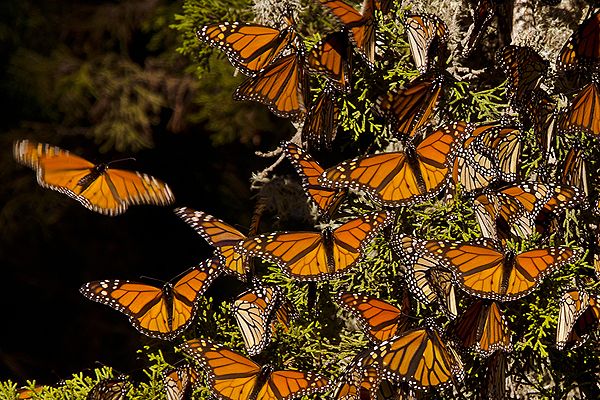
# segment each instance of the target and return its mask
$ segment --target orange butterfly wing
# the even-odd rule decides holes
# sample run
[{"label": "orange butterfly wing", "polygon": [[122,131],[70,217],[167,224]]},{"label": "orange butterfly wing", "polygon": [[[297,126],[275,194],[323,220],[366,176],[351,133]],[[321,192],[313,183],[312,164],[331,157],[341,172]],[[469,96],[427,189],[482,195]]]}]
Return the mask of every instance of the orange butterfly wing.
[{"label": "orange butterfly wing", "polygon": [[328,388],[328,381],[324,378],[310,372],[292,371],[284,370],[286,371],[274,371],[269,377],[266,384],[262,387],[257,397],[257,400],[285,400],[324,391]]},{"label": "orange butterfly wing", "polygon": [[339,116],[340,110],[337,103],[337,99],[334,98],[333,90],[328,85],[318,96],[315,103],[310,107],[303,125],[301,136],[302,141],[307,143],[309,147],[313,147],[319,150],[322,148],[331,149],[331,142],[335,139],[339,122]]},{"label": "orange butterfly wing", "polygon": [[559,118],[559,128],[564,131],[573,130],[581,130],[589,134],[596,136],[600,136],[600,90],[597,83],[593,81],[582,88],[580,92],[574,97],[569,105]]},{"label": "orange butterfly wing", "polygon": [[339,31],[330,34],[322,40],[315,44],[309,53],[307,59],[308,64],[311,69],[317,72],[325,74],[337,87],[347,92],[350,90],[351,60],[352,51],[349,45],[347,33],[343,31]]},{"label": "orange butterfly wing", "polygon": [[600,308],[596,297],[589,295],[586,291],[573,288],[564,293],[559,303],[559,312],[556,339],[557,348],[560,350],[567,348],[571,349],[583,344],[591,332],[598,327],[600,320]]},{"label": "orange butterfly wing", "polygon": [[568,70],[580,67],[585,67],[589,65],[597,64],[600,60],[600,12],[595,12],[592,16],[583,22],[571,36],[567,41],[559,53],[557,61],[557,69],[562,70]]}]

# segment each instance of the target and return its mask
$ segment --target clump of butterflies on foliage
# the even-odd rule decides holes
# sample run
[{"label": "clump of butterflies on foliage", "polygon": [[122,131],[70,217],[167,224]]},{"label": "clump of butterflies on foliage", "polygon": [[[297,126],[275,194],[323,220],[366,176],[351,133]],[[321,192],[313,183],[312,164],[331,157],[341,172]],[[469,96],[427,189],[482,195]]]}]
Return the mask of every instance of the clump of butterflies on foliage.
[{"label": "clump of butterflies on foliage", "polygon": [[[599,206],[591,202],[586,179],[586,165],[582,150],[572,145],[560,163],[554,134],[600,137],[600,93],[595,74],[600,62],[600,12],[592,13],[575,31],[560,52],[555,69],[583,83],[568,105],[560,109],[542,84],[550,64],[530,47],[507,45],[497,51],[497,63],[508,79],[507,98],[518,116],[480,123],[457,121],[431,127],[450,77],[445,64],[449,33],[446,24],[436,15],[405,13],[402,20],[418,76],[405,85],[379,94],[374,100],[375,110],[399,143],[400,150],[365,154],[324,170],[306,149],[331,149],[339,123],[339,98],[351,92],[353,69],[362,68],[380,76],[375,41],[378,19],[390,17],[391,2],[365,0],[360,11],[341,0],[319,0],[324,9],[337,19],[342,30],[330,33],[307,53],[291,14],[285,15],[285,26],[281,29],[251,23],[225,22],[199,28],[198,39],[221,50],[238,70],[249,76],[234,92],[234,99],[262,102],[276,115],[303,122],[301,144],[284,142],[281,149],[298,174],[308,201],[318,210],[318,220],[326,226],[319,231],[280,231],[260,234],[255,223],[247,236],[217,217],[182,206],[174,211],[213,247],[215,256],[182,273],[177,281],[161,287],[124,280],[99,280],[82,285],[81,293],[89,299],[105,304],[127,315],[132,325],[145,335],[170,341],[177,339],[193,322],[199,298],[222,272],[239,278],[248,288],[233,301],[233,312],[245,344],[246,356],[208,338],[187,339],[179,348],[193,361],[165,373],[165,389],[169,400],[183,399],[204,374],[211,393],[218,399],[291,399],[315,393],[335,399],[397,399],[451,387],[460,392],[465,370],[460,353],[473,352],[487,360],[486,380],[480,391],[490,398],[505,397],[506,354],[512,351],[511,329],[504,315],[504,308],[533,292],[556,271],[581,259],[584,242],[575,247],[558,244],[564,236],[560,224],[567,209],[585,210],[594,219]],[[350,273],[365,257],[368,246],[377,236],[383,236],[402,265],[401,275],[407,288],[398,306],[364,293],[338,292],[334,300],[346,317],[357,321],[372,345],[355,356],[341,376],[329,379],[315,372],[306,372],[258,364],[250,358],[262,353],[280,326],[285,334],[298,314],[281,287],[262,282],[251,259],[256,258],[278,266],[286,277],[301,283],[337,279]],[[57,147],[21,139],[13,147],[17,161],[36,170],[39,185],[65,193],[93,211],[109,215],[121,214],[132,204],[170,205],[175,199],[166,183],[145,174],[112,168],[112,163],[96,165]],[[459,195],[471,202],[482,236],[473,241],[427,240],[399,232],[391,226],[397,211],[430,200],[449,201]],[[597,278],[582,273],[580,287],[569,288],[560,299],[556,343],[558,349],[575,348],[596,330],[600,316],[598,296],[582,288]],[[535,132],[545,164],[534,177],[520,177],[521,149],[526,130]],[[125,378],[103,381],[89,393],[91,399],[123,399],[130,382]],[[414,301],[438,306],[445,319],[445,329],[431,321],[416,327],[411,305]],[[336,212],[348,197],[359,192],[368,196],[372,210],[336,221]],[[319,76],[326,83],[313,103],[309,93],[310,73]],[[464,53],[472,52],[482,33],[473,32]],[[534,238],[535,247],[524,251],[513,243]],[[458,294],[462,294],[466,309],[459,309]]]}]

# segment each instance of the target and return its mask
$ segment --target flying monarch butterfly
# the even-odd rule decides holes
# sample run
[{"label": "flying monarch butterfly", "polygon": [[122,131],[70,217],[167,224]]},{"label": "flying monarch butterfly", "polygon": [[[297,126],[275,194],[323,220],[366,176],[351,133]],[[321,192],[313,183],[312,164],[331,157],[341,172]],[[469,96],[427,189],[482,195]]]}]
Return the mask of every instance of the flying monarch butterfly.
[{"label": "flying monarch butterfly", "polygon": [[319,183],[318,179],[324,172],[323,168],[306,152],[300,147],[292,142],[286,142],[282,144],[285,154],[295,168],[301,179],[303,188],[311,202],[316,205],[321,215],[330,216],[338,207],[346,194],[346,190],[342,189],[331,189],[324,186]]},{"label": "flying monarch butterfly", "polygon": [[291,319],[295,318],[295,312],[290,302],[285,297],[281,290],[277,286],[263,285],[257,280],[254,280],[254,287],[243,293],[236,299],[233,305],[232,311],[242,334],[246,349],[249,355],[252,356],[260,354],[269,343],[277,322],[282,323],[287,329]]},{"label": "flying monarch butterfly", "polygon": [[559,118],[559,129],[563,131],[569,131],[578,130],[583,131],[595,137],[600,137],[600,91],[597,82],[593,81],[583,87],[579,93],[572,99],[570,104],[561,114]]},{"label": "flying monarch butterfly", "polygon": [[80,288],[80,292],[89,299],[109,306],[127,315],[132,325],[139,331],[148,336],[171,341],[190,325],[196,311],[198,298],[206,291],[214,279],[218,276],[222,269],[216,258],[204,261],[187,272],[174,284],[168,283],[162,288],[137,282],[117,280],[105,280],[89,282]]},{"label": "flying monarch butterfly", "polygon": [[432,255],[436,257],[442,265],[452,272],[454,282],[469,294],[479,297],[504,302],[518,299],[530,293],[540,285],[544,277],[574,260],[578,255],[574,250],[563,246],[535,249],[516,254],[511,250],[501,248],[497,242],[482,239],[481,243],[442,241],[426,241],[424,248]]},{"label": "flying monarch butterfly", "polygon": [[276,115],[283,118],[289,118],[296,120],[305,114],[309,99],[308,94],[308,76],[305,70],[305,51],[300,42],[295,51],[273,62],[254,75],[248,78],[237,87],[233,95],[233,100],[246,101],[254,101],[264,104]]},{"label": "flying monarch butterfly", "polygon": [[374,12],[375,8],[375,4],[374,0],[364,0],[360,13],[352,6],[341,0],[318,0],[348,31],[350,39],[356,47],[359,53],[367,62],[372,67],[375,60],[375,17]]},{"label": "flying monarch butterfly", "polygon": [[410,290],[417,298],[421,303],[428,304],[437,301],[446,315],[453,320],[458,313],[455,289],[452,283],[452,274],[444,269],[440,268],[439,261],[424,249],[425,241],[421,240],[405,235],[398,235],[391,240],[392,248],[400,258],[405,267],[404,272],[404,276]]},{"label": "flying monarch butterfly", "polygon": [[167,400],[184,400],[195,383],[197,383],[198,377],[197,371],[188,364],[183,364],[185,365],[163,371],[163,382],[167,398]]},{"label": "flying monarch butterfly", "polygon": [[316,101],[310,108],[305,119],[301,134],[301,139],[310,147],[316,148],[318,150],[325,149],[330,150],[332,141],[335,139],[339,122],[339,116],[340,110],[333,92],[332,86],[326,86],[319,95]]},{"label": "flying monarch butterfly", "polygon": [[559,312],[556,339],[557,348],[560,350],[577,347],[585,342],[591,332],[598,327],[600,319],[600,305],[597,298],[583,290],[572,288],[563,294],[559,304]]},{"label": "flying monarch butterfly", "polygon": [[472,17],[473,21],[468,30],[467,35],[466,42],[464,46],[463,55],[465,57],[469,57],[475,49],[483,36],[486,32],[496,12],[496,0],[478,0],[477,4],[474,10],[472,10]]},{"label": "flying monarch butterfly", "polygon": [[88,393],[85,400],[125,400],[126,396],[131,384],[128,378],[124,376],[120,376],[113,379],[104,379],[99,381]]},{"label": "flying monarch butterfly", "polygon": [[463,122],[458,122],[442,127],[427,136],[414,148],[410,142],[404,151],[389,152],[368,155],[343,162],[325,171],[319,180],[324,186],[334,188],[349,188],[353,190],[363,190],[376,202],[383,206],[392,207],[406,206],[426,200],[435,196],[443,189],[449,178],[449,166],[453,160],[455,143],[459,140],[468,125]]},{"label": "flying monarch butterfly", "polygon": [[346,92],[350,92],[351,80],[352,51],[347,33],[343,30],[328,34],[324,39],[315,44],[307,56],[307,60],[309,68],[317,72],[325,74],[332,83],[338,88]]},{"label": "flying monarch butterfly", "polygon": [[427,74],[418,77],[410,82],[403,88],[392,90],[376,99],[376,112],[386,119],[392,130],[397,133],[399,137],[403,138],[415,136],[431,119],[434,114],[442,92],[443,84],[444,79],[442,75]]},{"label": "flying monarch butterfly", "polygon": [[447,386],[453,382],[458,382],[462,380],[464,375],[463,365],[458,355],[451,346],[444,343],[435,329],[428,327],[407,331],[375,346],[371,352],[361,361],[361,365],[381,367],[383,377],[392,381],[406,381],[413,389],[424,390],[433,388],[440,389]]},{"label": "flying monarch butterfly", "polygon": [[538,88],[541,82],[545,77],[549,66],[549,62],[541,57],[535,50],[530,47],[526,46],[506,45],[497,52],[496,59],[501,68],[508,79],[507,94],[508,100],[518,106],[522,106],[531,100],[532,91]]},{"label": "flying monarch butterfly", "polygon": [[473,350],[483,357],[488,357],[498,350],[502,350],[508,352],[512,352],[511,334],[501,309],[498,303],[493,301],[476,300],[467,309],[463,314],[453,321],[449,329],[449,334],[457,338],[460,345],[467,349]]},{"label": "flying monarch butterfly", "polygon": [[208,242],[211,246],[215,247],[221,264],[224,268],[225,273],[232,274],[241,280],[246,282],[249,265],[248,259],[244,256],[235,250],[235,245],[247,237],[232,226],[221,220],[213,216],[201,211],[196,211],[187,207],[181,207],[174,210],[175,214],[181,218]]},{"label": "flying monarch butterfly", "polygon": [[575,187],[566,185],[540,182],[527,182],[521,184],[506,186],[496,190],[487,190],[476,198],[474,202],[474,210],[484,237],[503,240],[509,238],[509,232],[520,238],[526,238],[537,232],[544,236],[551,229],[550,224],[555,216],[567,209],[572,208],[581,203],[584,199],[583,193]]},{"label": "flying monarch butterfly", "polygon": [[470,127],[465,133],[465,139],[456,152],[452,168],[452,179],[454,184],[460,184],[463,190],[468,193],[489,186],[492,182],[499,181],[512,182],[518,180],[518,168],[521,150],[521,132],[519,127],[499,122],[489,122],[484,124]]},{"label": "flying monarch butterfly", "polygon": [[595,66],[600,62],[600,12],[596,11],[590,17],[580,24],[576,31],[571,35],[559,53],[557,61],[557,70],[570,70]]},{"label": "flying monarch butterfly", "polygon": [[406,317],[410,304],[406,295],[401,308],[396,307],[389,303],[374,297],[361,294],[353,294],[340,292],[337,296],[336,300],[342,307],[353,315],[360,323],[371,340],[377,342],[381,342],[401,333],[406,329],[408,323]]},{"label": "flying monarch butterfly", "polygon": [[222,345],[213,343],[205,339],[194,339],[186,342],[181,347],[183,351],[199,363],[208,376],[208,382],[213,395],[220,399],[239,400],[289,400],[303,396],[328,390],[328,380],[314,373],[288,370],[273,371],[272,367],[268,365],[262,367],[251,360],[232,350]]},{"label": "flying monarch butterfly", "polygon": [[448,27],[438,16],[431,14],[406,14],[403,21],[408,37],[408,41],[416,68],[422,74],[426,73],[431,67],[430,63],[434,57],[438,56],[438,64],[445,64],[446,46],[448,38]]},{"label": "flying monarch butterfly", "polygon": [[93,211],[106,215],[114,216],[125,212],[130,205],[138,204],[168,205],[174,202],[174,197],[170,189],[166,184],[151,176],[138,172],[115,169],[110,166],[120,160],[105,163],[94,164],[65,150],[52,146],[28,140],[15,141],[13,150],[15,159],[20,163],[33,169],[36,173],[38,183],[42,186],[65,194],[78,201],[85,207]]},{"label": "flying monarch butterfly", "polygon": [[232,64],[246,74],[253,74],[263,69],[282,55],[283,51],[295,41],[297,36],[294,21],[286,16],[286,26],[283,30],[257,24],[235,22],[231,23],[226,22],[204,26],[197,31],[197,37],[211,46],[217,48],[225,53]]},{"label": "flying monarch butterfly", "polygon": [[250,256],[256,256],[278,265],[286,275],[301,281],[315,281],[337,277],[346,273],[360,261],[363,255],[365,248],[378,233],[391,222],[392,213],[386,211],[368,213],[350,220],[335,229],[328,225],[320,232],[277,232],[260,235],[248,238],[238,245],[239,251]]}]

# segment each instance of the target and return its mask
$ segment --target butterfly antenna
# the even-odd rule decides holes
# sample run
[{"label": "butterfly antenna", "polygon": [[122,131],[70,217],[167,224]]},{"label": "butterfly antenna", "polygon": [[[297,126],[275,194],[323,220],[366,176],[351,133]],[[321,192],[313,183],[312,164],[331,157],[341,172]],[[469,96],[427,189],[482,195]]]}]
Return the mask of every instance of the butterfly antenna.
[{"label": "butterfly antenna", "polygon": [[121,162],[128,161],[137,161],[136,158],[132,157],[126,157],[128,158],[124,158],[111,161],[105,164],[108,165]]}]

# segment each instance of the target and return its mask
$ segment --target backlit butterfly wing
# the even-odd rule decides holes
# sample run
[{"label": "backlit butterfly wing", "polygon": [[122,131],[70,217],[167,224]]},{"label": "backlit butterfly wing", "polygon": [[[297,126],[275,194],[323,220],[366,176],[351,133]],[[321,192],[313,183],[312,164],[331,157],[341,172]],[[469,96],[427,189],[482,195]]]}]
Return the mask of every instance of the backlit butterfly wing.
[{"label": "backlit butterfly wing", "polygon": [[36,171],[38,183],[43,187],[58,191],[73,198],[90,210],[106,215],[114,216],[125,212],[129,205],[140,204],[167,205],[174,201],[174,196],[166,184],[151,176],[140,173],[110,168],[108,164],[94,164],[82,158],[60,148],[27,140],[20,140],[15,142],[13,150],[15,159],[20,163],[30,167]]},{"label": "backlit butterfly wing", "polygon": [[350,39],[354,44],[359,52],[370,65],[373,65],[375,60],[375,30],[374,11],[375,7],[374,0],[364,0],[360,13],[352,6],[341,0],[320,0],[320,3],[329,10],[334,17],[348,30]]},{"label": "backlit butterfly wing", "polygon": [[264,104],[278,117],[295,119],[305,114],[306,110],[305,104],[308,100],[306,93],[308,89],[307,76],[304,70],[304,51],[300,49],[295,52],[285,56],[270,64],[254,76],[248,78],[237,87],[233,96],[233,100],[246,101],[254,101]]},{"label": "backlit butterfly wing", "polygon": [[309,198],[318,208],[321,214],[330,215],[332,214],[346,195],[346,190],[342,189],[331,189],[326,187],[319,183],[318,179],[324,171],[318,163],[305,151],[300,147],[292,142],[287,142],[282,145],[287,157],[295,168],[301,179],[303,188]]},{"label": "backlit butterfly wing", "polygon": [[167,398],[167,400],[184,400],[192,383],[197,380],[197,373],[193,368],[186,364],[185,365],[167,370],[163,371],[163,382]]},{"label": "backlit butterfly wing", "polygon": [[455,142],[462,134],[466,127],[465,122],[458,122],[437,130],[429,135],[414,149],[410,147],[403,151],[374,154],[356,158],[339,164],[325,171],[319,180],[325,186],[335,188],[342,188],[347,187],[354,190],[363,190],[372,197],[374,201],[384,206],[397,207],[413,204],[434,197],[443,189],[449,178],[448,167],[453,158]]},{"label": "backlit butterfly wing", "polygon": [[431,59],[438,55],[440,62],[444,62],[446,43],[448,39],[448,27],[438,16],[431,14],[410,14],[405,16],[403,21],[408,37],[408,41],[415,65],[421,74],[426,73],[430,68]]},{"label": "backlit butterfly wing", "polygon": [[231,23],[227,22],[204,26],[197,31],[197,37],[212,46],[217,48],[225,53],[233,65],[247,74],[258,72],[277,59],[282,53],[296,38],[296,32],[292,22],[288,21],[290,26],[282,30],[261,25],[235,22]]},{"label": "backlit butterfly wing", "polygon": [[232,226],[217,218],[201,211],[196,211],[187,207],[175,208],[175,213],[187,223],[211,245],[217,249],[221,264],[225,267],[225,272],[236,275],[240,279],[245,282],[248,265],[248,259],[235,250],[235,245],[247,237]]},{"label": "backlit butterfly wing", "polygon": [[595,12],[592,16],[580,24],[576,31],[569,38],[559,53],[557,61],[557,70],[568,70],[595,65],[600,61],[600,12]]},{"label": "backlit butterfly wing", "polygon": [[460,183],[464,191],[469,192],[487,187],[492,182],[498,180],[510,182],[518,180],[518,167],[521,153],[520,130],[515,126],[504,126],[496,122],[491,122],[467,130],[464,141],[456,153],[452,170],[452,179],[455,184]]},{"label": "backlit butterfly wing", "polygon": [[555,247],[532,250],[515,255],[510,252],[506,253],[486,244],[463,242],[437,241],[427,241],[425,248],[439,259],[452,272],[455,283],[468,293],[476,296],[504,302],[518,299],[530,293],[538,287],[545,276],[574,260],[576,254],[572,249],[565,247]]},{"label": "backlit butterfly wing", "polygon": [[581,150],[575,147],[570,149],[566,156],[565,160],[562,167],[561,180],[562,184],[575,187],[581,190],[586,197],[589,194],[587,182],[587,176],[585,159]]},{"label": "backlit butterfly wing", "polygon": [[363,365],[376,365],[381,367],[385,378],[395,381],[405,381],[415,389],[426,390],[432,388],[440,389],[454,382],[462,381],[464,373],[462,363],[457,353],[449,346],[443,342],[436,331],[428,328],[409,330],[376,346],[362,362]]},{"label": "backlit butterfly wing", "polygon": [[531,101],[531,91],[537,88],[546,75],[549,65],[549,61],[545,60],[533,49],[527,46],[506,45],[499,50],[497,54],[496,59],[504,73],[508,77],[507,96],[509,100],[519,106],[523,105],[523,101]]},{"label": "backlit butterfly wing", "polygon": [[263,400],[287,400],[326,390],[328,386],[327,380],[313,373],[297,371],[276,371],[269,374],[268,368],[264,368],[238,353],[223,346],[204,339],[194,339],[186,342],[182,345],[182,350],[196,360],[207,374],[210,386],[214,395],[219,399],[242,400],[250,399]]},{"label": "backlit butterfly wing", "polygon": [[596,297],[589,295],[586,291],[577,289],[571,289],[564,293],[559,304],[559,312],[556,338],[557,348],[560,350],[567,348],[573,348],[583,344],[591,332],[598,327],[600,319],[600,305]]},{"label": "backlit butterfly wing", "polygon": [[285,274],[298,280],[307,281],[314,281],[336,277],[345,273],[359,262],[363,255],[365,248],[370,242],[391,220],[391,213],[383,211],[366,214],[351,220],[331,231],[328,227],[322,232],[278,232],[251,237],[243,241],[239,246],[240,251],[251,256],[256,256],[280,266]]},{"label": "backlit butterfly wing", "polygon": [[377,113],[384,117],[391,126],[394,131],[401,137],[409,137],[413,136],[430,121],[435,111],[442,92],[443,77],[427,74],[416,78],[407,84],[406,87],[393,90],[378,98],[376,102],[376,109]]},{"label": "backlit butterfly wing", "polygon": [[308,144],[309,148],[312,147],[320,150],[323,148],[331,150],[331,142],[335,139],[339,122],[339,116],[340,110],[332,88],[328,86],[319,94],[315,103],[310,107],[303,125],[301,136],[302,141]]},{"label": "backlit butterfly wing", "polygon": [[403,311],[400,309],[378,298],[360,294],[340,293],[337,297],[337,302],[346,310],[359,320],[363,328],[368,334],[373,341],[380,342],[388,339],[404,331],[408,322],[403,318]]},{"label": "backlit butterfly wing", "polygon": [[352,52],[346,31],[338,31],[330,34],[315,45],[308,54],[307,59],[309,68],[317,72],[325,74],[333,84],[337,87],[347,92],[350,90],[351,68],[351,61]]},{"label": "backlit butterfly wing", "polygon": [[579,130],[600,138],[600,90],[597,83],[593,81],[583,87],[579,93],[574,97],[569,105],[559,117],[559,130],[566,131]]},{"label": "backlit butterfly wing", "polygon": [[439,260],[425,249],[425,241],[404,235],[397,235],[391,242],[392,247],[401,260],[405,267],[404,276],[407,282],[409,290],[416,296],[419,301],[425,304],[429,304],[436,300],[441,305],[444,312],[452,319],[456,317],[457,311],[456,296],[451,273],[441,268]]},{"label": "backlit butterfly wing", "polygon": [[89,299],[109,306],[127,315],[132,325],[145,335],[166,340],[172,340],[190,325],[195,314],[199,296],[205,292],[222,269],[215,258],[201,263],[189,271],[173,285],[169,284],[162,288],[130,281],[111,280],[93,281],[82,286],[79,291]]},{"label": "backlit butterfly wing", "polygon": [[125,400],[131,383],[124,377],[119,377],[114,379],[104,379],[97,383],[88,393],[85,400]]},{"label": "backlit butterfly wing", "polygon": [[469,306],[467,310],[453,322],[450,328],[450,334],[455,336],[463,347],[474,351],[483,357],[488,357],[497,350],[502,350],[508,352],[512,351],[511,338],[510,332],[499,304],[495,302],[488,302],[481,300],[477,300]]}]

